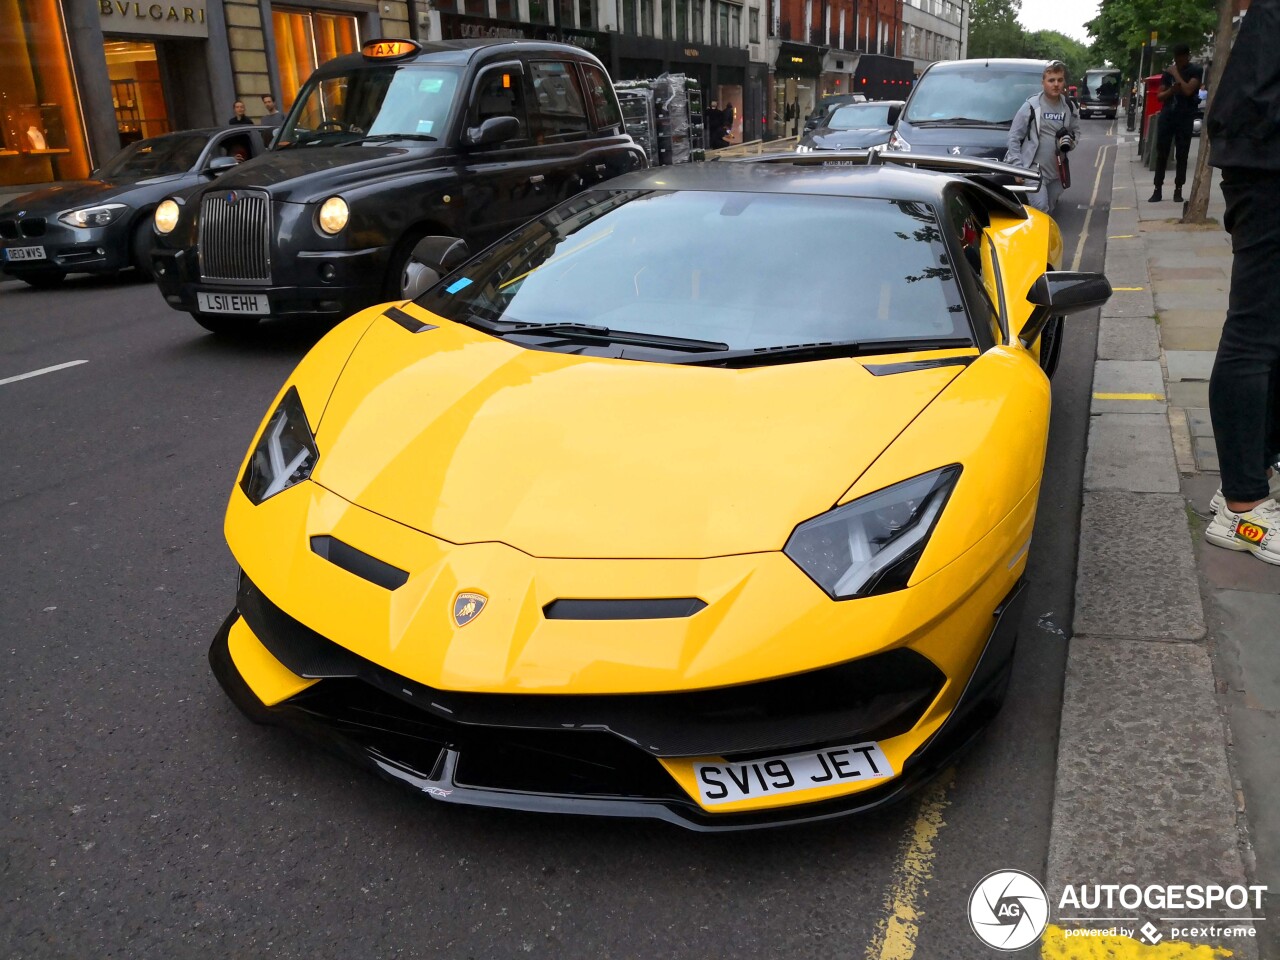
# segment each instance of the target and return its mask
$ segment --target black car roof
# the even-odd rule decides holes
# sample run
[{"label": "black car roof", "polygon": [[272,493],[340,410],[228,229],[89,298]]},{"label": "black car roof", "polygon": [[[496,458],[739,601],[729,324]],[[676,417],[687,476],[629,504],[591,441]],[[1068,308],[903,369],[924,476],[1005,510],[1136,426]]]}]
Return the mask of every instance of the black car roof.
[{"label": "black car roof", "polygon": [[420,43],[420,52],[414,56],[379,60],[367,58],[358,52],[333,59],[317,68],[316,75],[342,74],[361,67],[384,65],[400,66],[408,64],[431,63],[465,65],[483,56],[497,57],[531,53],[552,55],[560,57],[569,56],[599,65],[599,60],[588,51],[574,45],[542,40],[509,39],[493,40],[477,39],[473,40],[446,40]]},{"label": "black car roof", "polygon": [[805,160],[796,162],[722,161],[658,167],[626,174],[600,185],[597,189],[728,191],[783,194],[840,196],[931,203],[940,203],[944,189],[950,184],[964,182],[964,178],[950,174],[904,167],[893,164],[869,165],[861,161],[834,161],[809,154]]}]

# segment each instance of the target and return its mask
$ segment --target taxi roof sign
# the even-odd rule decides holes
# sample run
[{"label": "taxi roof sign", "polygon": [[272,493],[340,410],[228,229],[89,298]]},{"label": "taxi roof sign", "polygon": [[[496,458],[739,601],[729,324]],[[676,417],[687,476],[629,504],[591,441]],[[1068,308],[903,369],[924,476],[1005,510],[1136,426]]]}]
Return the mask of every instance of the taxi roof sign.
[{"label": "taxi roof sign", "polygon": [[398,58],[418,54],[422,49],[416,41],[399,39],[376,39],[368,41],[362,45],[361,52],[366,58],[375,59],[387,59]]}]

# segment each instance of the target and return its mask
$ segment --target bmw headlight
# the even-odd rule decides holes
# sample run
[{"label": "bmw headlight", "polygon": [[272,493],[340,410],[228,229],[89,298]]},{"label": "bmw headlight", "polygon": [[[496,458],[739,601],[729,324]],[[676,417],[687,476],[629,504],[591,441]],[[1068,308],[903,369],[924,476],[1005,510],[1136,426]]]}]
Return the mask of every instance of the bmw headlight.
[{"label": "bmw headlight", "polygon": [[322,204],[318,216],[318,224],[323,232],[330,235],[336,235],[346,226],[349,216],[349,207],[341,197],[331,197]]},{"label": "bmw headlight", "polygon": [[788,540],[783,552],[835,600],[885,593],[905,588],[962,469],[959,465],[951,465],[888,487],[841,506],[797,526]]},{"label": "bmw headlight", "polygon": [[250,458],[240,484],[243,491],[255,505],[309,477],[318,460],[318,451],[296,387],[290,387],[271,418]]},{"label": "bmw headlight", "polygon": [[104,226],[109,224],[118,217],[128,206],[120,203],[108,203],[75,210],[61,214],[58,218],[61,222],[73,227],[84,228]]},{"label": "bmw headlight", "polygon": [[178,222],[180,211],[179,203],[172,199],[165,199],[158,206],[154,214],[154,225],[157,232],[161,234],[169,234],[174,230]]},{"label": "bmw headlight", "polygon": [[895,130],[891,134],[888,141],[888,149],[896,151],[911,152],[911,145]]}]

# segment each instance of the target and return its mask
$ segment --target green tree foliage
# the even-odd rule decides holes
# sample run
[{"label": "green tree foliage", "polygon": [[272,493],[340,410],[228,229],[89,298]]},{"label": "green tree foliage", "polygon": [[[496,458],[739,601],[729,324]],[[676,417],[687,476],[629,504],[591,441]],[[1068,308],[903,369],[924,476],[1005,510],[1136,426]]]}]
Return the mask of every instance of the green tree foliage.
[{"label": "green tree foliage", "polygon": [[1095,65],[1092,61],[1093,56],[1087,45],[1057,31],[1043,30],[1024,33],[1022,56],[1033,58],[1049,60],[1055,59],[1063,61],[1067,66],[1066,72],[1068,85],[1079,83],[1086,70]]},{"label": "green tree foliage", "polygon": [[[1191,47],[1194,58],[1216,26],[1215,0],[1102,0],[1097,17],[1084,25],[1094,40],[1092,50],[1095,62],[1107,61],[1124,69],[1127,75],[1136,76],[1142,46],[1147,43],[1153,30],[1158,34],[1158,42],[1164,46],[1184,41]],[[1158,54],[1152,73],[1156,72],[1173,59],[1170,54]]]},{"label": "green tree foliage", "polygon": [[967,55],[972,58],[1005,57],[1018,57],[1023,55],[1023,30],[1017,20],[1022,0],[973,0],[970,10],[970,29]]}]

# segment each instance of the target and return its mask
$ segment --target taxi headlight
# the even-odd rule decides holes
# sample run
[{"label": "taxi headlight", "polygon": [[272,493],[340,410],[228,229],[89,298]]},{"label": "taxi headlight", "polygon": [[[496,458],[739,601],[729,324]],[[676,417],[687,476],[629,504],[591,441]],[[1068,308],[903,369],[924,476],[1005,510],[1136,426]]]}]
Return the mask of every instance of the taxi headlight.
[{"label": "taxi headlight", "polygon": [[318,221],[321,230],[325,233],[331,235],[336,235],[346,226],[349,216],[348,205],[341,197],[332,197],[324,201],[319,212]]},{"label": "taxi headlight", "polygon": [[951,465],[899,483],[843,505],[799,525],[787,541],[783,552],[835,600],[885,593],[905,588],[961,472],[960,465]]},{"label": "taxi headlight", "polygon": [[57,218],[62,222],[73,227],[82,228],[104,226],[110,223],[118,217],[123,210],[127,209],[126,204],[116,203],[108,203],[74,210],[62,214]]},{"label": "taxi headlight", "polygon": [[170,234],[176,227],[180,213],[180,207],[174,199],[165,199],[157,207],[154,216],[154,225],[157,232],[161,234]]},{"label": "taxi headlight", "polygon": [[309,477],[318,461],[318,450],[296,387],[290,387],[268,422],[250,458],[240,485],[245,494],[256,505]]}]

